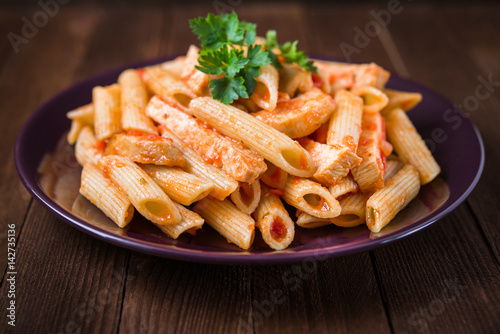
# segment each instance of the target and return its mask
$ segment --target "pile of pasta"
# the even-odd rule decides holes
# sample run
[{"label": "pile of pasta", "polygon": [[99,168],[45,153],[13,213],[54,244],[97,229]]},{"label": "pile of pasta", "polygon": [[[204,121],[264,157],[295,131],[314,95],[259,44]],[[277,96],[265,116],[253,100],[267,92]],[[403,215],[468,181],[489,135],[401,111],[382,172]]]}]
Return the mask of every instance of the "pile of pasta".
[{"label": "pile of pasta", "polygon": [[[76,159],[83,166],[80,193],[100,209],[122,229],[128,224],[136,211],[156,225],[167,235],[175,239],[184,232],[192,234],[206,222],[230,242],[245,250],[251,247],[257,227],[267,245],[275,250],[285,249],[293,241],[296,225],[306,229],[333,224],[344,228],[365,224],[371,232],[379,232],[418,194],[420,187],[434,179],[441,172],[439,167],[405,112],[421,101],[421,94],[384,89],[390,73],[375,64],[349,64],[316,60],[317,73],[311,73],[296,65],[283,63],[281,70],[270,65],[262,66],[254,93],[247,99],[240,98],[229,106],[211,98],[209,82],[216,77],[197,71],[198,48],[192,45],[186,55],[158,65],[123,71],[114,85],[93,88],[92,103],[69,112],[67,116],[73,121],[67,140],[75,146]],[[296,209],[296,217],[291,218],[283,202]]]}]

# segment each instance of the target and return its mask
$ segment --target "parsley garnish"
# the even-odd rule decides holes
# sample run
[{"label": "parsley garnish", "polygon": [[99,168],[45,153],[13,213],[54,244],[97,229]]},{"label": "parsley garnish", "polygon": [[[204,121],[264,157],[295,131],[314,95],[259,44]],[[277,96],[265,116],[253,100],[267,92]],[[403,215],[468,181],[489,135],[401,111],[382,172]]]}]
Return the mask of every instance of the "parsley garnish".
[{"label": "parsley garnish", "polygon": [[[256,25],[243,21],[239,21],[235,12],[218,16],[209,13],[207,17],[190,20],[190,26],[201,42],[202,49],[200,50],[198,59],[199,65],[195,67],[204,73],[218,76],[224,74],[221,78],[211,80],[209,86],[212,90],[212,97],[228,105],[240,97],[247,98],[252,94],[257,83],[255,79],[260,73],[260,67],[266,65],[271,62],[266,51],[259,45],[254,45],[256,38]],[[234,46],[247,46],[246,56],[244,51]]]},{"label": "parsley garnish", "polygon": [[[233,12],[229,14],[223,14],[219,17],[209,13],[206,18],[200,17],[189,21],[191,29],[198,37],[201,43],[198,61],[200,65],[195,67],[204,73],[222,77],[211,80],[209,85],[213,98],[225,104],[229,104],[241,97],[248,98],[253,92],[257,83],[255,77],[259,76],[261,67],[271,63],[277,68],[283,67],[277,58],[281,56],[286,63],[296,63],[311,72],[316,72],[316,68],[302,51],[297,51],[297,41],[292,43],[288,42],[282,45],[278,44],[275,31],[269,31],[263,49],[261,45],[254,45],[256,38],[256,25],[243,21],[239,21],[237,14]],[[278,55],[272,51],[276,49],[280,51]],[[246,48],[245,52],[242,47]]]},{"label": "parsley garnish", "polygon": [[[277,34],[275,30],[269,30],[266,35],[265,46],[266,50],[268,50],[271,60],[273,64],[276,68],[283,68],[278,58],[280,55],[286,63],[296,63],[308,71],[313,73],[317,73],[317,69],[314,65],[313,61],[308,60],[307,55],[302,51],[297,51],[297,47],[298,41],[291,42],[287,42],[281,45],[277,42]],[[277,49],[280,53],[277,55],[272,51]]]}]

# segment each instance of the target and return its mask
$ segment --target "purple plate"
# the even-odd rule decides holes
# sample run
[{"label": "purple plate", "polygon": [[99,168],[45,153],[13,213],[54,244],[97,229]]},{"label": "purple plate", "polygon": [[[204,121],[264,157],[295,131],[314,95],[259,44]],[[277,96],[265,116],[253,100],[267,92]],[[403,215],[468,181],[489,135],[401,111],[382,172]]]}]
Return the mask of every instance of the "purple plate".
[{"label": "purple plate", "polygon": [[418,196],[386,227],[379,233],[373,234],[364,226],[347,229],[331,226],[308,230],[297,227],[294,241],[286,251],[271,251],[264,243],[258,231],[252,249],[244,251],[226,241],[206,224],[197,233],[196,237],[182,235],[179,239],[174,240],[162,234],[159,229],[137,214],[126,229],[120,229],[78,193],[80,173],[81,169],[75,161],[73,149],[61,139],[70,127],[70,122],[65,116],[66,112],[91,101],[92,87],[99,85],[106,85],[116,82],[119,73],[126,68],[150,65],[166,59],[162,59],[124,66],[107,71],[80,82],[56,95],[35,111],[22,128],[18,136],[15,148],[15,164],[22,181],[31,194],[47,208],[69,224],[84,232],[115,245],[158,256],[188,261],[228,264],[268,264],[287,263],[352,254],[372,249],[403,238],[428,226],[448,214],[466,199],[480,178],[484,163],[484,148],[480,134],[473,124],[462,114],[453,110],[450,102],[434,92],[416,83],[393,75],[386,87],[398,90],[420,92],[424,101],[408,114],[421,135],[426,140],[442,170],[438,178],[421,189]]}]

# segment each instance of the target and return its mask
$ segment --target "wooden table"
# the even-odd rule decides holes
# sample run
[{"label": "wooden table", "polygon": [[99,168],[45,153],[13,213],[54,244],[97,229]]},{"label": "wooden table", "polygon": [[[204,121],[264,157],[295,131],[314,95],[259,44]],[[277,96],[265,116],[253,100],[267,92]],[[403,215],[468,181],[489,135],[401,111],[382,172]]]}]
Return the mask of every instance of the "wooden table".
[{"label": "wooden table", "polygon": [[[499,85],[469,116],[482,133],[486,149],[486,164],[482,178],[470,197],[449,216],[421,232],[385,247],[356,255],[322,261],[311,271],[300,271],[300,265],[258,266],[225,266],[190,263],[148,256],[110,245],[86,235],[65,224],[31,198],[16,175],[13,159],[13,145],[19,129],[35,108],[58,91],[90,75],[122,63],[185,52],[190,44],[197,42],[188,27],[187,19],[215,11],[213,5],[106,5],[72,3],[61,6],[56,14],[32,36],[19,45],[17,54],[6,36],[10,31],[20,35],[24,16],[30,21],[40,10],[39,6],[0,8],[0,93],[1,172],[0,211],[0,273],[7,269],[7,224],[16,224],[16,327],[7,326],[8,284],[3,273],[0,291],[0,332],[35,333],[227,333],[492,333],[500,331],[500,179],[497,172],[500,167],[500,90]],[[387,26],[351,55],[352,61],[373,61],[394,72],[425,84],[459,104],[475,93],[479,75],[500,82],[500,7],[496,5],[466,6],[435,6],[402,1]],[[232,1],[242,19],[258,23],[260,33],[275,27],[282,40],[300,40],[300,46],[310,53],[345,58],[340,46],[342,42],[355,46],[355,28],[363,29],[375,19],[371,11],[389,10],[383,5],[269,4]],[[303,274],[293,281],[283,280],[297,269]],[[272,290],[281,292],[275,303],[269,302]]]}]

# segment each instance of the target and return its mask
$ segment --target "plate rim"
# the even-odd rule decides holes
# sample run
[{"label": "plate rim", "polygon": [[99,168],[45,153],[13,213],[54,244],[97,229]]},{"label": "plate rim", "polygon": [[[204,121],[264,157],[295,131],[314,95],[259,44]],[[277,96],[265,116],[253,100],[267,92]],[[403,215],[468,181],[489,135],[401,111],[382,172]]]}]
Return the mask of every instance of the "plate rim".
[{"label": "plate rim", "polygon": [[[203,251],[190,249],[164,244],[153,243],[142,240],[131,240],[119,235],[117,235],[91,224],[69,212],[46,195],[37,182],[32,181],[21,161],[23,139],[38,114],[71,90],[83,84],[95,81],[102,77],[126,68],[134,68],[162,62],[177,57],[173,55],[128,63],[112,67],[77,81],[52,96],[41,104],[26,119],[17,136],[14,148],[14,159],[16,170],[24,186],[32,196],[48,210],[76,229],[105,242],[131,250],[161,257],[190,262],[232,265],[275,264],[296,263],[309,260],[319,261],[327,258],[351,255],[378,248],[400,240],[429,226],[448,215],[464,202],[476,186],[483,172],[485,161],[485,150],[482,137],[477,127],[470,119],[460,112],[465,121],[469,123],[478,141],[480,152],[479,166],[472,181],[464,192],[452,203],[446,207],[441,207],[431,213],[432,218],[424,217],[401,229],[384,236],[359,243],[338,248],[334,245],[318,248],[305,249],[296,252],[278,251],[263,253],[252,253],[251,251],[231,252]],[[391,76],[421,87],[451,105],[450,100],[427,86],[410,79],[391,73]],[[316,56],[317,59],[328,59],[338,61],[333,57]]]}]

